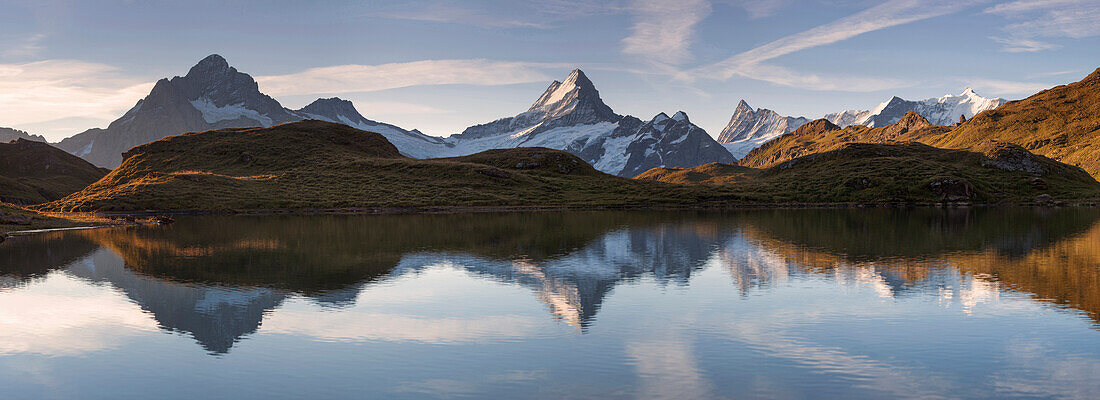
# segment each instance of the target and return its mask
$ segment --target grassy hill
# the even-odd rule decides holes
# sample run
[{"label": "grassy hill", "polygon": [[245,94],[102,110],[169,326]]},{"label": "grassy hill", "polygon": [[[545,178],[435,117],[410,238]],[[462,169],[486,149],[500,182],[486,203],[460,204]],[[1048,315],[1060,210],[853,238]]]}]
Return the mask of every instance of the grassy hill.
[{"label": "grassy hill", "polygon": [[760,147],[749,152],[739,163],[744,166],[756,168],[767,168],[804,156],[838,149],[849,143],[901,143],[920,140],[925,137],[942,134],[949,131],[948,127],[932,124],[915,112],[910,111],[895,124],[877,128],[870,128],[860,125],[841,128],[825,119],[814,120],[789,133],[766,143]]},{"label": "grassy hill", "polygon": [[7,143],[0,143],[0,201],[24,205],[43,203],[60,199],[84,188],[106,175],[108,171],[94,166],[84,160],[42,142],[20,139]]},{"label": "grassy hill", "polygon": [[1035,153],[1064,163],[1081,167],[1095,177],[1100,177],[1100,68],[1081,81],[1048,89],[1022,100],[1009,102],[999,108],[983,112],[957,126],[948,127],[933,125],[912,111],[896,124],[878,128],[859,126],[840,128],[824,120],[813,121],[788,134],[779,137],[750,152],[740,161],[741,165],[757,168],[767,168],[803,156],[837,149],[848,143],[889,143],[916,141],[940,148],[967,149],[976,148],[991,140],[1019,145]]},{"label": "grassy hill", "polygon": [[1033,152],[1068,164],[1080,166],[1095,177],[1100,177],[1100,68],[1081,81],[1048,89],[1022,100],[1010,102],[996,109],[982,112],[949,133],[931,136],[921,141],[934,146],[952,148],[967,148],[989,139],[1018,144]]},{"label": "grassy hill", "polygon": [[1055,199],[1075,200],[1100,198],[1100,185],[1084,170],[1029,153],[1022,147],[1006,143],[986,142],[971,150],[941,149],[914,142],[899,144],[842,143],[835,149],[796,158],[765,169],[753,169],[739,166],[711,164],[689,169],[654,169],[636,178],[673,183],[687,183],[736,187],[739,191],[766,194],[772,203],[825,203],[846,202],[863,203],[902,202],[931,203],[944,201],[1001,202],[1031,202],[1044,193]]},{"label": "grassy hill", "polygon": [[405,158],[383,136],[342,125],[318,121],[302,121],[265,128],[224,129],[170,137],[128,150],[120,167],[82,191],[41,207],[45,210],[72,212],[77,211],[272,209],[387,207],[525,206],[576,207],[696,203],[712,192],[660,183],[637,181],[603,174],[568,152],[539,148],[493,150],[464,157],[426,160]]}]

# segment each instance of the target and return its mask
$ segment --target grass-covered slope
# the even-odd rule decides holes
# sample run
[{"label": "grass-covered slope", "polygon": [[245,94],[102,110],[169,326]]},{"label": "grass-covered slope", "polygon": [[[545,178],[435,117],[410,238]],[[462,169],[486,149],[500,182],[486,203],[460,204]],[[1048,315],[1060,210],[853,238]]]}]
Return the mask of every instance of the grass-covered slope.
[{"label": "grass-covered slope", "polygon": [[949,133],[933,136],[921,141],[937,147],[967,148],[989,139],[1018,144],[1036,153],[1068,164],[1080,166],[1095,177],[1100,176],[1100,68],[1081,81],[1048,89],[1022,100],[1010,102],[996,109],[982,112]]},{"label": "grass-covered slope", "polygon": [[1100,177],[1100,68],[1081,81],[1048,89],[1022,100],[1009,102],[998,108],[980,113],[962,124],[950,127],[933,125],[912,111],[895,124],[878,128],[859,126],[840,128],[824,120],[813,121],[788,134],[779,137],[750,152],[740,161],[741,165],[757,168],[768,168],[799,157],[837,149],[848,143],[889,143],[916,141],[937,147],[959,149],[973,149],[990,140],[1019,145],[1035,153],[1068,164],[1082,167],[1095,177]]},{"label": "grass-covered slope", "polygon": [[41,208],[56,211],[111,211],[332,208],[470,206],[606,206],[686,203],[696,201],[702,192],[659,183],[634,181],[601,173],[573,155],[556,150],[533,148],[495,150],[463,157],[429,160],[405,158],[383,136],[338,124],[309,120],[264,128],[243,128],[218,130],[174,136],[136,147],[125,154],[122,165],[86,189]]},{"label": "grass-covered slope", "polygon": [[635,177],[636,180],[664,182],[669,183],[686,184],[728,185],[749,182],[758,174],[760,170],[734,164],[711,163],[691,168],[654,168]]},{"label": "grass-covered slope", "polygon": [[106,175],[107,170],[93,166],[92,164],[43,142],[20,139],[7,143],[0,143],[0,201],[24,205],[43,203],[60,199],[84,188]]},{"label": "grass-covered slope", "polygon": [[754,168],[768,168],[804,156],[838,149],[849,143],[900,143],[919,140],[932,135],[938,135],[948,131],[948,127],[932,124],[915,112],[910,111],[895,124],[876,128],[870,128],[860,125],[841,128],[825,119],[814,120],[751,151],[740,161],[741,165]]},{"label": "grass-covered slope", "polygon": [[941,149],[913,142],[901,144],[846,143],[836,149],[793,159],[770,168],[754,171],[744,167],[707,165],[690,169],[653,170],[638,178],[667,182],[733,186],[739,191],[762,194],[775,203],[833,203],[837,202],[870,203],[890,202],[931,203],[946,201],[963,201],[989,203],[1004,202],[1022,203],[1035,201],[1040,195],[1047,194],[1053,199],[1070,200],[1092,200],[1100,198],[1100,185],[1084,170],[1029,153],[1019,146],[987,141],[971,151]]}]

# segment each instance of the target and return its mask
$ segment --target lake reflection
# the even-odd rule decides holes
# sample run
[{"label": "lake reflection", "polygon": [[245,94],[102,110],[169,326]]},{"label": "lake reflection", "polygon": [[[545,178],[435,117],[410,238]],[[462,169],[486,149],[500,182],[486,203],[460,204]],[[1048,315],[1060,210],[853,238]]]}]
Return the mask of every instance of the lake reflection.
[{"label": "lake reflection", "polygon": [[171,226],[72,231],[17,238],[0,244],[0,383],[11,398],[176,398],[362,397],[373,398],[491,397],[496,398],[875,398],[1090,398],[1100,389],[1100,210],[1086,209],[775,210],[717,213],[627,212],[379,216],[295,216],[182,218]]}]

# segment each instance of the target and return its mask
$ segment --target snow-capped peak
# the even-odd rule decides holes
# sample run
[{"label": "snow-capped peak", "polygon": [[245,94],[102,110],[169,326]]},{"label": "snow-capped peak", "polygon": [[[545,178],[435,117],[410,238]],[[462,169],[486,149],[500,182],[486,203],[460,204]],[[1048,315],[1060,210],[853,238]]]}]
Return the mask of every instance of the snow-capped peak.
[{"label": "snow-capped peak", "polygon": [[682,111],[678,111],[678,112],[674,114],[671,118],[674,120],[682,122],[688,121],[688,117],[686,113]]},{"label": "snow-capped peak", "polygon": [[662,112],[653,117],[652,121],[650,122],[654,124],[662,122],[667,120],[671,118],[668,115],[663,112]]}]

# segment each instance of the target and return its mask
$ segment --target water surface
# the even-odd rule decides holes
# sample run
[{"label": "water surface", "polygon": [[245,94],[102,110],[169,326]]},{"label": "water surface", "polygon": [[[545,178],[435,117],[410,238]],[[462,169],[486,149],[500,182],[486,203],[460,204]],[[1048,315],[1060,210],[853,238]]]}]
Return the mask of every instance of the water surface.
[{"label": "water surface", "polygon": [[1100,209],[778,210],[716,213],[625,212],[380,216],[183,217],[174,225],[61,232],[16,238],[0,244],[0,385],[6,398],[623,398],[1091,398],[1100,391]]}]

